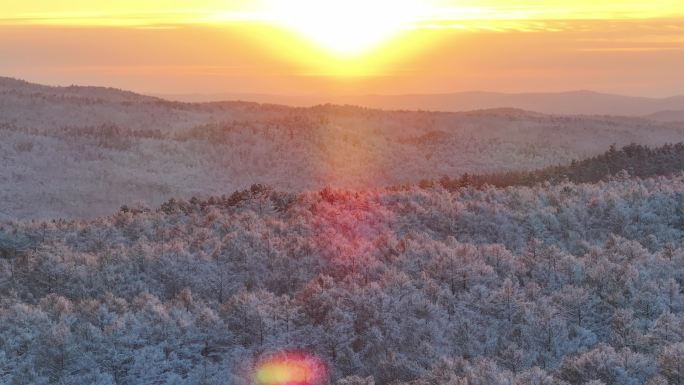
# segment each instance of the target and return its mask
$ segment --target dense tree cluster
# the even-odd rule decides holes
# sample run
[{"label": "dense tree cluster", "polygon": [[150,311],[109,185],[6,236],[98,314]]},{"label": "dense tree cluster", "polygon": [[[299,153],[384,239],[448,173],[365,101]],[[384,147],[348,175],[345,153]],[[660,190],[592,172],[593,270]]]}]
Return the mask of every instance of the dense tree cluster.
[{"label": "dense tree cluster", "polygon": [[137,205],[123,207],[114,215],[93,220],[70,220],[7,222],[0,229],[0,384],[251,384],[254,363],[262,355],[293,348],[311,353],[328,363],[332,384],[633,385],[684,384],[684,175],[643,179],[622,177],[591,184],[564,182],[526,187],[445,189],[441,187],[353,192],[331,188],[309,193],[284,193],[259,185],[235,194],[204,199],[171,200],[155,209]]},{"label": "dense tree cluster", "polygon": [[[636,144],[631,144],[618,151],[613,144],[607,152],[584,160],[574,160],[568,165],[551,166],[535,171],[513,171],[479,175],[465,174],[457,178],[442,177],[438,182],[442,187],[452,190],[471,186],[478,187],[489,185],[497,187],[518,186],[531,186],[545,182],[557,183],[566,180],[577,183],[593,183],[618,174],[641,177],[665,175],[684,170],[684,142],[675,144],[667,144],[661,147],[653,148]],[[435,182],[425,180],[420,184],[427,187],[434,186]]]}]

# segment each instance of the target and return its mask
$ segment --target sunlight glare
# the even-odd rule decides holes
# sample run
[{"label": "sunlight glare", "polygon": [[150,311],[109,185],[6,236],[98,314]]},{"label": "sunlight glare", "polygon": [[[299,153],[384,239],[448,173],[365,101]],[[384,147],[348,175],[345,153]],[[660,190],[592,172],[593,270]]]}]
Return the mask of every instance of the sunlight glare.
[{"label": "sunlight glare", "polygon": [[422,2],[418,0],[291,0],[287,1],[273,0],[270,7],[272,18],[276,23],[296,32],[332,54],[341,57],[352,57],[359,56],[390,40],[402,30],[407,28],[418,19],[422,11]]}]

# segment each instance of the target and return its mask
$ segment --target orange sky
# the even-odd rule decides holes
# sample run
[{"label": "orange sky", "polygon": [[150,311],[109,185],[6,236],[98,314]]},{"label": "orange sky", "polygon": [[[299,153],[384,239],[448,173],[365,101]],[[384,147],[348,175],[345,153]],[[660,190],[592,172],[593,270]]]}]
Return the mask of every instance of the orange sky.
[{"label": "orange sky", "polygon": [[0,1],[0,74],[48,84],[84,84],[113,86],[142,92],[167,94],[226,93],[304,94],[315,93],[437,93],[470,90],[517,92],[586,89],[636,95],[664,96],[684,93],[684,5],[680,0],[643,2],[631,1],[526,1],[394,1],[395,7],[352,0],[343,3],[331,1],[321,8],[306,0],[291,0],[289,9],[280,8],[271,0],[244,1],[184,0],[138,2],[122,0],[105,6],[79,0]]}]

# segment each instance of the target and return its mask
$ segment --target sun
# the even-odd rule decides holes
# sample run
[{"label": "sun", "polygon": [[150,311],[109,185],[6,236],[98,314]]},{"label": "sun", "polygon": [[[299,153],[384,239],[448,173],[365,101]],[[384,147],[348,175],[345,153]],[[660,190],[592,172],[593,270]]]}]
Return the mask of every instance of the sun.
[{"label": "sun", "polygon": [[423,1],[416,0],[272,0],[269,7],[274,22],[295,32],[333,55],[340,57],[356,57],[368,52],[390,40],[403,30],[410,27],[421,15]]}]

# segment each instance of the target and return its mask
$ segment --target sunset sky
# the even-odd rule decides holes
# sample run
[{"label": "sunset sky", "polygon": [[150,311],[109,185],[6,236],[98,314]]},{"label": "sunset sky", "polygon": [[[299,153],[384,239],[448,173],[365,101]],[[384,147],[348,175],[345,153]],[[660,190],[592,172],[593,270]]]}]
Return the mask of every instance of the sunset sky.
[{"label": "sunset sky", "polygon": [[141,92],[163,94],[259,93],[290,95],[325,93],[439,93],[472,90],[519,92],[587,89],[632,95],[661,96],[684,94],[684,2],[680,0],[629,1],[493,0],[374,0],[319,1],[313,0],[168,0],[162,1],[0,0],[0,75],[57,85],[79,84],[112,86]]}]

